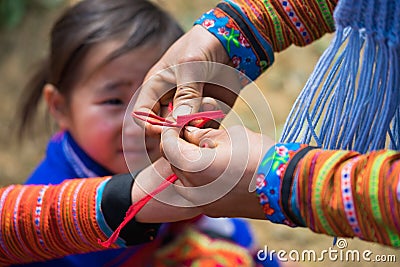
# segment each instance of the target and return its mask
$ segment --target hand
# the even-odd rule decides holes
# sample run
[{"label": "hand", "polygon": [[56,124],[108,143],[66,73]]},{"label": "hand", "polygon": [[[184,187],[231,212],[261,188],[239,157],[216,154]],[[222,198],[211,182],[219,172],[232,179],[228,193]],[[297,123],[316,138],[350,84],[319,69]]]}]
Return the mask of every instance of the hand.
[{"label": "hand", "polygon": [[170,163],[172,170],[179,176],[180,183],[175,183],[177,192],[194,204],[198,205],[206,215],[217,217],[225,216],[230,217],[243,217],[265,219],[264,214],[255,192],[255,177],[258,166],[267,150],[274,145],[274,141],[265,136],[253,132],[241,126],[236,126],[226,129],[217,130],[213,129],[200,129],[190,126],[185,128],[184,137],[187,141],[179,137],[178,129],[169,128],[162,133],[162,150],[165,157]]},{"label": "hand", "polygon": [[[200,209],[196,208],[193,208],[194,205],[185,199],[176,192],[174,186],[170,186],[158,194],[147,203],[139,212],[136,216],[135,219],[140,222],[155,223],[181,221],[195,217],[200,214]],[[139,173],[136,178],[131,193],[132,203],[135,203],[155,189],[163,180],[173,173],[168,162],[165,159],[161,158]]]},{"label": "hand", "polygon": [[[133,110],[156,114],[160,114],[163,106],[167,106],[172,100],[174,105],[173,117],[175,118],[179,115],[185,115],[198,112],[201,108],[201,104],[202,96],[209,96],[222,101],[232,108],[241,87],[236,70],[226,66],[230,64],[230,60],[224,48],[218,39],[201,26],[196,25],[176,42],[170,48],[148,73],[143,84],[134,106]],[[139,120],[135,120],[138,124],[146,128],[148,134],[161,134],[162,127],[149,124]]]}]

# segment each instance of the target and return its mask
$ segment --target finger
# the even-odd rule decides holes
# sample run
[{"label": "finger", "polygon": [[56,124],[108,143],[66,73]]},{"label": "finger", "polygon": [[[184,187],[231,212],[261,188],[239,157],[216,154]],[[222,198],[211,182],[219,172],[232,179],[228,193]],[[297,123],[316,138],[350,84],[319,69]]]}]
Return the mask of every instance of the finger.
[{"label": "finger", "polygon": [[[176,86],[170,82],[171,78],[171,72],[170,68],[165,70],[162,67],[157,65],[150,70],[146,76],[145,81],[135,94],[134,99],[134,104],[132,109],[133,113],[135,111],[157,115],[161,114],[161,109],[163,104],[168,101],[167,98],[172,102],[172,97],[174,92],[173,89]],[[148,130],[149,134],[160,134],[163,127],[151,125],[140,119],[134,118],[135,122],[142,127]]]},{"label": "finger", "polygon": [[[190,218],[197,215],[199,213],[195,209],[191,209],[194,205],[175,191],[173,186],[169,186],[158,194],[153,197],[141,210],[136,216],[136,219],[143,222],[161,222],[176,221]],[[140,200],[158,187],[164,180],[167,177],[172,173],[169,163],[165,159],[161,158],[152,165],[143,170],[137,175],[132,188],[131,196],[133,203]],[[160,211],[154,214],[154,210]]]},{"label": "finger", "polygon": [[169,157],[173,157],[172,156],[168,155],[173,153],[169,151],[171,151],[176,147],[175,140],[180,138],[179,135],[179,129],[172,127],[163,131],[161,136],[160,149],[162,156],[163,157],[167,159]]},{"label": "finger", "polygon": [[223,64],[214,64],[213,66],[212,73],[215,75],[204,85],[203,92],[203,96],[208,96],[223,102],[225,105],[222,106],[223,109],[233,106],[237,98],[242,87],[241,81],[239,77],[241,76],[239,72],[235,69],[231,67],[227,66]]},{"label": "finger", "polygon": [[187,115],[195,113],[199,111],[201,103],[202,88],[203,84],[187,84],[184,86],[179,86],[176,92],[173,103],[174,108],[173,112],[173,116],[175,119],[179,116]]},{"label": "finger", "polygon": [[[232,108],[240,92],[235,90],[237,89],[226,88],[228,87],[208,83],[204,85],[203,92],[203,96],[211,97],[212,98],[217,99],[221,101],[227,105],[227,106]],[[224,107],[219,107],[223,109],[224,109],[225,112],[227,108],[228,107],[222,106]],[[229,86],[231,85],[227,85],[225,86]]]},{"label": "finger", "polygon": [[174,110],[173,115],[175,119],[178,116],[192,114],[198,112],[200,109],[203,92],[204,83],[210,79],[209,70],[209,63],[202,61],[195,61],[199,59],[196,57],[191,58],[189,54],[189,56],[183,60],[187,62],[176,66],[175,65],[175,69],[177,81],[177,88],[174,99]]},{"label": "finger", "polygon": [[164,158],[166,158],[170,164],[182,171],[191,172],[197,172],[201,171],[205,169],[212,164],[215,157],[215,153],[209,149],[201,149],[196,145],[190,143],[179,137],[179,129],[171,128],[167,128],[162,132],[161,139],[161,152]]},{"label": "finger", "polygon": [[[154,124],[154,123],[145,120],[150,119],[151,118],[144,116],[140,118],[136,117],[138,116],[133,115],[134,112],[141,112],[141,110],[148,110],[143,112],[145,113],[143,114],[155,114],[153,110],[149,110],[145,108],[144,108],[140,110],[135,110],[132,114],[133,120],[134,118],[135,123],[145,129],[146,136],[155,136],[159,137],[161,133],[163,126]],[[170,116],[170,112],[168,106],[169,105],[164,105],[160,103],[161,104],[156,104],[160,107],[156,109],[160,110],[159,111],[159,116],[163,118],[167,118]]]},{"label": "finger", "polygon": [[[202,97],[201,110],[199,111],[206,111],[204,112],[210,111],[221,110],[223,109],[216,99],[215,99],[211,97],[204,97],[203,99]],[[202,128],[209,128],[218,129],[220,126],[222,119],[217,119],[213,120],[210,120],[203,125]],[[190,123],[189,124],[189,125],[196,126],[196,124]]]},{"label": "finger", "polygon": [[210,128],[202,129],[198,129],[200,128],[190,126],[186,126],[183,131],[185,140],[199,147],[204,148],[214,148],[218,145],[217,144],[214,140],[214,136],[213,131],[215,131],[214,129]]},{"label": "finger", "polygon": [[181,171],[173,166],[171,166],[171,168],[176,175],[177,175],[178,179],[173,185],[175,192],[188,201],[195,205],[197,205],[193,202],[194,198],[193,191],[191,190],[193,186],[193,185],[186,177]]},{"label": "finger", "polygon": [[210,97],[203,97],[201,100],[201,107],[200,111],[211,111],[218,110],[220,109],[220,105],[218,103],[214,98]]},{"label": "finger", "polygon": [[173,162],[178,162],[184,157],[188,157],[194,159],[199,159],[200,153],[198,147],[192,144],[191,144],[180,138],[180,129],[173,127],[164,129],[161,136],[160,150],[161,149],[162,156],[168,160],[171,165],[178,166]]}]

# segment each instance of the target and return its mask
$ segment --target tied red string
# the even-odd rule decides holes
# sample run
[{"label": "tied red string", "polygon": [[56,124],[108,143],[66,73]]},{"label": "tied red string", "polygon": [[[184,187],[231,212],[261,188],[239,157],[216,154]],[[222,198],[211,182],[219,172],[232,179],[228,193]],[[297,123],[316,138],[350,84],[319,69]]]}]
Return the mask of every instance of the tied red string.
[{"label": "tied red string", "polygon": [[[176,122],[171,121],[156,115],[144,112],[136,111],[132,113],[132,116],[155,125],[165,126],[170,127],[182,127],[193,121],[196,127],[200,128],[204,126],[208,121],[216,119],[221,119],[225,117],[224,113],[220,110],[214,111],[201,112],[193,114],[178,116]],[[125,217],[123,221],[108,239],[104,242],[98,239],[98,243],[103,246],[108,248],[112,244],[116,241],[119,236],[120,232],[125,225],[136,216],[137,213],[143,208],[145,204],[149,201],[156,195],[168,187],[169,185],[174,183],[178,178],[174,173],[168,177],[153,191],[145,196],[137,202],[131,205],[126,213]],[[170,105],[168,110],[172,111],[172,106]]]},{"label": "tied red string", "polygon": [[145,112],[137,111],[133,112],[132,115],[134,117],[150,123],[154,125],[164,126],[171,127],[182,127],[186,125],[192,121],[196,121],[195,126],[200,128],[204,126],[209,120],[216,119],[224,118],[224,113],[220,110],[216,111],[209,111],[201,112],[193,114],[178,116],[175,122],[171,121],[159,116]]}]

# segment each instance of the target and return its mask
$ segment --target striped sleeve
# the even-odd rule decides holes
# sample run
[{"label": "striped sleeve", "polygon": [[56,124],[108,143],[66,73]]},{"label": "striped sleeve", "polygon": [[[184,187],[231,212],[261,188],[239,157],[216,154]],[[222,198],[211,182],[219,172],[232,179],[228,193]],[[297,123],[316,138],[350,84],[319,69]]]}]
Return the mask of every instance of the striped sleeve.
[{"label": "striped sleeve", "polygon": [[331,151],[316,149],[308,153],[297,165],[294,175],[297,181],[297,188],[296,188],[298,207],[302,219],[309,228],[316,232],[337,236],[354,237],[400,248],[400,153],[389,150],[376,151],[363,155],[356,152],[346,151]]},{"label": "striped sleeve", "polygon": [[333,150],[322,150],[298,144],[277,144],[266,156],[258,171],[257,182],[257,192],[267,218],[276,223],[282,223],[291,226],[305,226],[318,233],[322,233],[334,236],[354,237],[400,248],[400,153],[389,150],[376,151],[363,155],[353,151]]},{"label": "striped sleeve", "polygon": [[13,185],[0,189],[0,265],[20,264],[32,262],[38,262],[53,259],[72,254],[91,252],[103,249],[97,242],[97,238],[106,239],[107,235],[103,232],[96,219],[96,208],[98,199],[98,194],[110,178],[105,178],[77,179],[68,180],[58,185]]},{"label": "striped sleeve", "polygon": [[232,60],[234,67],[254,81],[262,72],[272,65],[274,58],[274,52],[282,51],[292,44],[299,46],[304,46],[318,39],[326,33],[334,30],[333,10],[336,4],[336,0],[311,0],[307,1],[293,0],[226,0],[219,3],[216,8],[202,15],[195,23],[201,25],[216,36],[221,42]]},{"label": "striped sleeve", "polygon": [[[127,209],[131,203],[131,188],[133,180],[129,174],[112,177],[66,180],[58,185],[12,185],[0,189],[0,266],[38,262],[59,258],[69,255],[98,251],[106,249],[102,245],[98,244],[98,240],[106,240],[115,229],[114,222],[124,216]],[[142,243],[154,239],[157,233],[159,224],[141,224],[132,220],[131,224],[127,225],[125,239],[111,245],[111,248],[125,247],[127,245]]]}]

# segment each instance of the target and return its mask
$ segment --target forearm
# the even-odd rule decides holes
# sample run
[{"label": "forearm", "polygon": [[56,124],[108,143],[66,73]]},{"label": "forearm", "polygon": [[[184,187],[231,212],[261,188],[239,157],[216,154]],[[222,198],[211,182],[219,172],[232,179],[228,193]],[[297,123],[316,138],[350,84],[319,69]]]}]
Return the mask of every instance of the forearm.
[{"label": "forearm", "polygon": [[274,57],[273,53],[281,51],[285,49],[292,44],[299,46],[304,46],[318,39],[326,33],[334,31],[333,11],[337,1],[333,0],[319,1],[315,0],[309,1],[304,1],[288,0],[282,1],[274,0],[270,1],[254,0],[224,0],[216,8],[202,16],[196,23],[200,24],[217,37],[222,43],[233,62],[234,66],[254,80],[256,78],[273,63]]},{"label": "forearm", "polygon": [[299,162],[294,174],[298,184],[298,206],[303,222],[314,231],[334,235],[357,237],[362,239],[397,247],[400,247],[400,231],[399,224],[400,220],[399,189],[399,177],[400,171],[399,164],[400,154],[393,151],[383,150],[361,155],[355,152],[343,151],[324,151],[319,149],[310,152]]},{"label": "forearm", "polygon": [[[102,178],[78,179],[68,180],[59,185],[40,186],[26,185],[15,185],[0,189],[0,265],[17,264],[42,261],[61,257],[72,254],[92,252],[106,249],[98,243],[98,239],[106,240],[114,229],[115,221],[124,216],[127,209],[125,205],[130,205],[130,187],[125,192],[116,190],[127,185],[127,178],[110,179],[106,177]],[[127,225],[126,234],[134,232],[140,235],[133,235],[120,235],[127,240],[120,239],[112,247],[123,247],[130,244],[143,242],[153,238],[157,231],[157,225],[145,225],[149,231],[143,231],[142,225],[132,222],[133,225]],[[117,203],[122,206],[113,205]]]},{"label": "forearm", "polygon": [[[379,151],[364,155],[349,151],[332,151],[317,149],[306,151],[299,147],[288,154],[285,160],[278,161],[283,158],[276,157],[271,163],[278,162],[279,168],[271,169],[279,179],[278,200],[273,198],[265,182],[259,187],[258,192],[267,218],[277,223],[283,223],[293,226],[305,226],[316,232],[334,236],[355,237],[396,247],[400,246],[399,224],[400,220],[400,209],[398,191],[400,169],[399,164],[400,154],[393,151]],[[287,153],[286,146],[276,146],[282,151]],[[268,173],[266,179],[271,179],[271,173]]]}]

